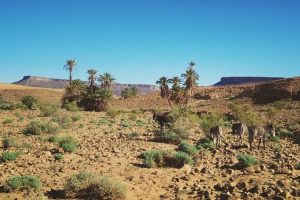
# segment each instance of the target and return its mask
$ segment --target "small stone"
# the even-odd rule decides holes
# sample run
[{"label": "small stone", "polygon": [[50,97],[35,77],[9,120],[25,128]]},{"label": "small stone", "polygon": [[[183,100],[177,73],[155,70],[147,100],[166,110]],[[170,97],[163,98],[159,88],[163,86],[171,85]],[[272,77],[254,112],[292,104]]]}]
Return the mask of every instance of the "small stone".
[{"label": "small stone", "polygon": [[251,167],[248,167],[244,170],[248,173],[255,173],[255,171],[254,167],[250,166]]},{"label": "small stone", "polygon": [[191,168],[190,165],[185,164],[181,169],[183,172],[187,174],[191,172]]}]

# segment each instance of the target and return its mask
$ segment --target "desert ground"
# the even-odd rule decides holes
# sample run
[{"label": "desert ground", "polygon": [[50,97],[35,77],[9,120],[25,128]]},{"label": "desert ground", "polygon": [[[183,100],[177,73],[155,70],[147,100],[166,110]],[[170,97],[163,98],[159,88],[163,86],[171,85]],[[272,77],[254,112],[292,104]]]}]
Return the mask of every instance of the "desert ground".
[{"label": "desert ground", "polygon": [[[14,144],[6,148],[0,145],[0,154],[6,151],[21,153],[16,160],[0,162],[0,199],[74,199],[64,195],[65,181],[71,176],[80,172],[87,172],[112,177],[126,186],[126,199],[130,200],[181,199],[300,199],[300,171],[297,167],[300,161],[300,147],[297,138],[300,128],[300,101],[285,100],[284,105],[279,111],[270,115],[269,109],[274,104],[255,104],[251,98],[239,94],[250,90],[255,86],[250,86],[228,87],[199,88],[200,92],[212,94],[213,98],[201,99],[192,98],[189,103],[189,108],[193,113],[210,112],[217,110],[227,116],[224,128],[224,137],[221,147],[199,150],[193,157],[194,164],[189,165],[185,164],[182,168],[163,166],[145,167],[143,160],[140,156],[143,152],[156,149],[177,151],[178,145],[155,141],[155,135],[159,127],[153,119],[152,109],[161,110],[169,110],[167,102],[156,93],[133,97],[126,99],[116,99],[111,102],[111,108],[116,112],[88,112],[84,111],[70,112],[59,108],[55,114],[45,117],[40,109],[30,110],[26,109],[0,110],[0,135],[2,140],[7,137],[12,138]],[[276,133],[288,132],[292,135],[288,137],[281,137],[276,140],[268,140],[265,148],[258,149],[256,142],[253,150],[249,150],[246,134],[242,146],[238,146],[238,138],[232,134],[231,127],[233,120],[228,119],[232,116],[228,104],[243,105],[247,104],[266,122],[273,122],[276,126]],[[64,91],[39,88],[24,87],[7,84],[0,84],[0,93],[5,100],[19,102],[22,96],[29,94],[35,96],[39,102],[46,102],[58,105]],[[20,175],[33,175],[39,177],[42,183],[41,191],[6,191],[2,188],[9,177]],[[196,145],[199,139],[207,136],[201,127],[201,117],[196,119],[185,121],[178,126],[184,126],[189,134],[187,140],[191,145]],[[60,127],[56,133],[42,133],[38,135],[25,135],[24,130],[31,122],[36,120],[54,124]],[[62,136],[69,135],[77,139],[78,143],[76,152],[66,152],[54,142],[49,141],[50,136]],[[247,154],[259,159],[259,164],[242,169],[237,168],[238,161],[237,156],[242,154]],[[63,154],[63,159],[57,161],[53,155],[57,153]]]}]

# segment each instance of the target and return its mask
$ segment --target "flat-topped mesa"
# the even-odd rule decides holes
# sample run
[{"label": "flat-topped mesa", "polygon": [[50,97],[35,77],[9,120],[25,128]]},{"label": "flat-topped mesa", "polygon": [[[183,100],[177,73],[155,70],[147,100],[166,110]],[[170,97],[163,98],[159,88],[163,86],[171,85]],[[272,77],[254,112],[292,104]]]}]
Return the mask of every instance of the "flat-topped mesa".
[{"label": "flat-topped mesa", "polygon": [[[21,80],[13,83],[14,84],[23,85],[27,86],[40,87],[56,89],[62,89],[66,87],[69,83],[69,80],[65,79],[59,79],[42,77],[32,76],[24,76]],[[154,85],[142,84],[129,84],[113,83],[112,86],[113,93],[116,95],[120,95],[122,90],[129,87],[136,87],[139,93],[140,94],[144,94],[149,93],[155,91],[159,89],[158,87]]]},{"label": "flat-topped mesa", "polygon": [[231,85],[245,84],[250,83],[256,83],[267,82],[276,80],[285,79],[282,77],[222,77],[220,81],[218,83],[214,84],[214,86]]}]

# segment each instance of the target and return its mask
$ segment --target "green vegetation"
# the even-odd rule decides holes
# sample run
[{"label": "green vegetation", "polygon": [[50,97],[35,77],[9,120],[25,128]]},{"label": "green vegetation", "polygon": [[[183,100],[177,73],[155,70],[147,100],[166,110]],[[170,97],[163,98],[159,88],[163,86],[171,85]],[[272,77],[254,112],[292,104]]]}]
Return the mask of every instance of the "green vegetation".
[{"label": "green vegetation", "polygon": [[79,109],[76,102],[75,101],[69,102],[68,101],[64,103],[64,108],[68,111],[75,112],[79,111]]},{"label": "green vegetation", "polygon": [[188,133],[182,130],[178,130],[179,129],[175,130],[168,130],[161,132],[157,132],[155,135],[155,141],[160,142],[168,143],[173,144],[179,144],[181,141],[182,140],[188,139]]},{"label": "green vegetation", "polygon": [[198,150],[199,149],[200,150],[207,149],[211,150],[215,148],[215,146],[212,140],[208,138],[203,138],[198,141],[196,146]]},{"label": "green vegetation", "polygon": [[280,137],[276,136],[272,136],[270,135],[269,134],[268,139],[273,142],[278,143],[280,142]]},{"label": "green vegetation", "polygon": [[261,125],[262,121],[257,113],[253,111],[253,108],[248,104],[245,105],[229,104],[229,106],[228,106],[232,111],[234,115],[235,119],[236,120],[244,123],[248,126],[250,126]]},{"label": "green vegetation", "polygon": [[63,159],[63,155],[59,153],[54,153],[56,154],[53,154],[54,159],[57,160],[62,160]]},{"label": "green vegetation", "polygon": [[175,152],[163,150],[152,150],[150,151],[145,152],[140,156],[144,159],[143,161],[144,165],[149,168],[153,167],[158,166],[158,167],[165,166],[180,168],[184,166],[184,164],[188,164],[192,165],[193,164],[193,160],[191,156],[186,153],[182,152]]},{"label": "green vegetation", "polygon": [[300,170],[300,162],[296,164],[295,167],[296,170]]},{"label": "green vegetation", "polygon": [[35,109],[36,107],[37,100],[32,96],[30,95],[25,95],[27,96],[23,96],[21,102],[29,109]]},{"label": "green vegetation", "polygon": [[57,113],[59,109],[58,106],[52,104],[46,103],[42,103],[44,104],[40,104],[39,107],[41,114],[41,116],[48,117],[53,116]]},{"label": "green vegetation", "polygon": [[51,121],[58,123],[61,128],[66,129],[71,128],[72,126],[72,118],[70,117],[66,114],[61,112],[58,113],[54,116],[53,116]]},{"label": "green vegetation", "polygon": [[10,178],[6,180],[5,185],[4,184],[5,189],[10,190],[8,191],[22,190],[26,189],[27,190],[36,190],[34,191],[40,190],[40,189],[42,186],[41,182],[38,177],[32,176],[28,176],[24,175],[26,176],[18,176],[10,177]]},{"label": "green vegetation", "polygon": [[279,100],[272,103],[272,105],[273,107],[279,110],[288,109],[289,107],[289,102],[286,100]]},{"label": "green vegetation", "polygon": [[1,157],[4,162],[9,161],[13,161],[17,159],[17,157],[19,157],[21,153],[19,152],[11,152],[5,151],[7,152],[3,152]]},{"label": "green vegetation", "polygon": [[140,134],[137,132],[133,132],[128,134],[128,138],[130,138],[130,139],[138,137]]},{"label": "green vegetation", "polygon": [[77,114],[78,115],[75,115],[71,117],[73,122],[75,122],[81,120],[83,117],[81,115]]},{"label": "green vegetation", "polygon": [[11,136],[6,136],[8,137],[4,137],[2,141],[3,147],[3,148],[7,148],[16,146],[17,142],[16,138]]},{"label": "green vegetation", "polygon": [[282,139],[283,138],[293,138],[294,137],[294,133],[286,129],[281,129],[275,133],[279,136],[278,137]]},{"label": "green vegetation", "polygon": [[53,134],[58,132],[59,131],[59,127],[53,124],[48,122],[36,121],[31,121],[29,125],[23,130],[23,134],[28,135],[40,135],[45,133],[46,134]]},{"label": "green vegetation", "polygon": [[67,180],[65,186],[65,190],[68,197],[73,197],[87,199],[101,199],[120,200],[125,199],[126,195],[126,189],[124,185],[117,181],[109,177],[103,176],[98,176],[90,173],[82,172],[80,173],[72,176],[68,179]]},{"label": "green vegetation", "polygon": [[238,162],[239,160],[238,166],[242,169],[255,165],[259,164],[259,159],[258,161],[255,157],[245,154],[241,154],[237,156]]},{"label": "green vegetation", "polygon": [[120,114],[120,112],[119,111],[115,109],[110,108],[106,111],[106,115],[112,118],[114,118]]},{"label": "green vegetation", "polygon": [[125,99],[126,99],[130,97],[136,96],[138,91],[137,92],[137,88],[135,87],[128,87],[130,88],[126,88],[121,91],[121,97]]},{"label": "green vegetation", "polygon": [[209,133],[209,131],[211,128],[219,125],[222,126],[225,124],[224,117],[223,113],[221,113],[216,111],[212,111],[214,112],[200,116],[200,126],[201,126],[203,131],[207,134]]},{"label": "green vegetation", "polygon": [[126,127],[130,127],[129,121],[128,123],[125,119],[121,119],[121,121],[120,125],[125,128]]},{"label": "green vegetation", "polygon": [[5,120],[1,123],[4,124],[9,124],[13,122],[14,120],[11,118],[8,118],[4,119]]},{"label": "green vegetation", "polygon": [[61,148],[66,152],[75,152],[77,150],[78,140],[72,136],[70,135],[66,135],[64,136],[63,136],[58,139],[58,143]]},{"label": "green vegetation", "polygon": [[187,142],[188,141],[183,140],[183,142],[182,140],[178,147],[178,151],[184,152],[190,155],[193,155],[197,153],[198,151],[198,149],[192,145]]}]

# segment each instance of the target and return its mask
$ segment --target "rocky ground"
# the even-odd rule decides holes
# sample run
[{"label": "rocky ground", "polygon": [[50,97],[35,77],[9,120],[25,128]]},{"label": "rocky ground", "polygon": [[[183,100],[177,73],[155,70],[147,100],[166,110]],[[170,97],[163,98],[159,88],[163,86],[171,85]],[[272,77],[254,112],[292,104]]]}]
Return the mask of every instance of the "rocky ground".
[{"label": "rocky ground", "polygon": [[[72,123],[70,127],[61,130],[58,135],[70,134],[79,140],[78,150],[73,153],[66,153],[54,143],[50,143],[46,139],[48,135],[44,134],[36,136],[25,136],[21,131],[33,120],[50,121],[52,117],[41,117],[39,110],[28,110],[0,111],[0,135],[2,139],[8,135],[16,139],[16,145],[7,150],[12,151],[21,151],[22,155],[14,161],[0,163],[0,183],[2,187],[8,177],[20,175],[34,175],[39,177],[43,183],[43,187],[39,195],[49,199],[64,199],[63,190],[66,179],[72,175],[84,171],[110,176],[124,183],[127,188],[127,199],[251,199],[300,199],[300,171],[295,169],[295,165],[300,162],[300,146],[292,139],[282,139],[278,142],[268,141],[266,149],[255,149],[251,151],[247,147],[246,137],[242,147],[237,146],[237,138],[231,134],[230,130],[226,128],[225,141],[220,148],[212,150],[205,150],[198,153],[194,158],[195,162],[193,166],[185,165],[182,169],[164,167],[158,168],[145,168],[139,156],[142,152],[153,149],[176,149],[177,145],[154,142],[153,136],[157,126],[152,120],[152,113],[148,111],[137,111],[139,101],[143,109],[156,108],[150,103],[151,107],[147,107],[146,102],[142,101],[147,95],[142,97],[129,100],[121,100],[112,104],[116,108],[124,102],[122,109],[126,111],[114,117],[110,117],[106,113],[84,112],[75,112],[62,111],[63,115],[71,117],[79,114],[82,118]],[[227,106],[229,102],[238,103],[252,103],[249,98],[233,100],[223,99],[191,100],[191,110],[196,111],[216,109],[225,113],[229,112]],[[286,128],[299,126],[300,102],[290,102],[289,109],[284,109],[271,120]],[[258,165],[241,170],[236,168],[237,161],[237,155],[245,153],[251,155],[260,160]],[[8,193],[1,191],[0,199],[36,199],[23,192],[14,192]],[[189,143],[194,144],[205,135],[197,124],[190,131]],[[263,114],[269,105],[253,105],[254,110]],[[166,103],[159,99],[156,109],[167,109]],[[64,156],[64,160],[56,161],[53,156],[57,152],[61,152]],[[0,144],[0,155],[5,150]],[[4,123],[8,119],[12,119],[11,123]],[[24,119],[20,120],[21,115]]]}]

